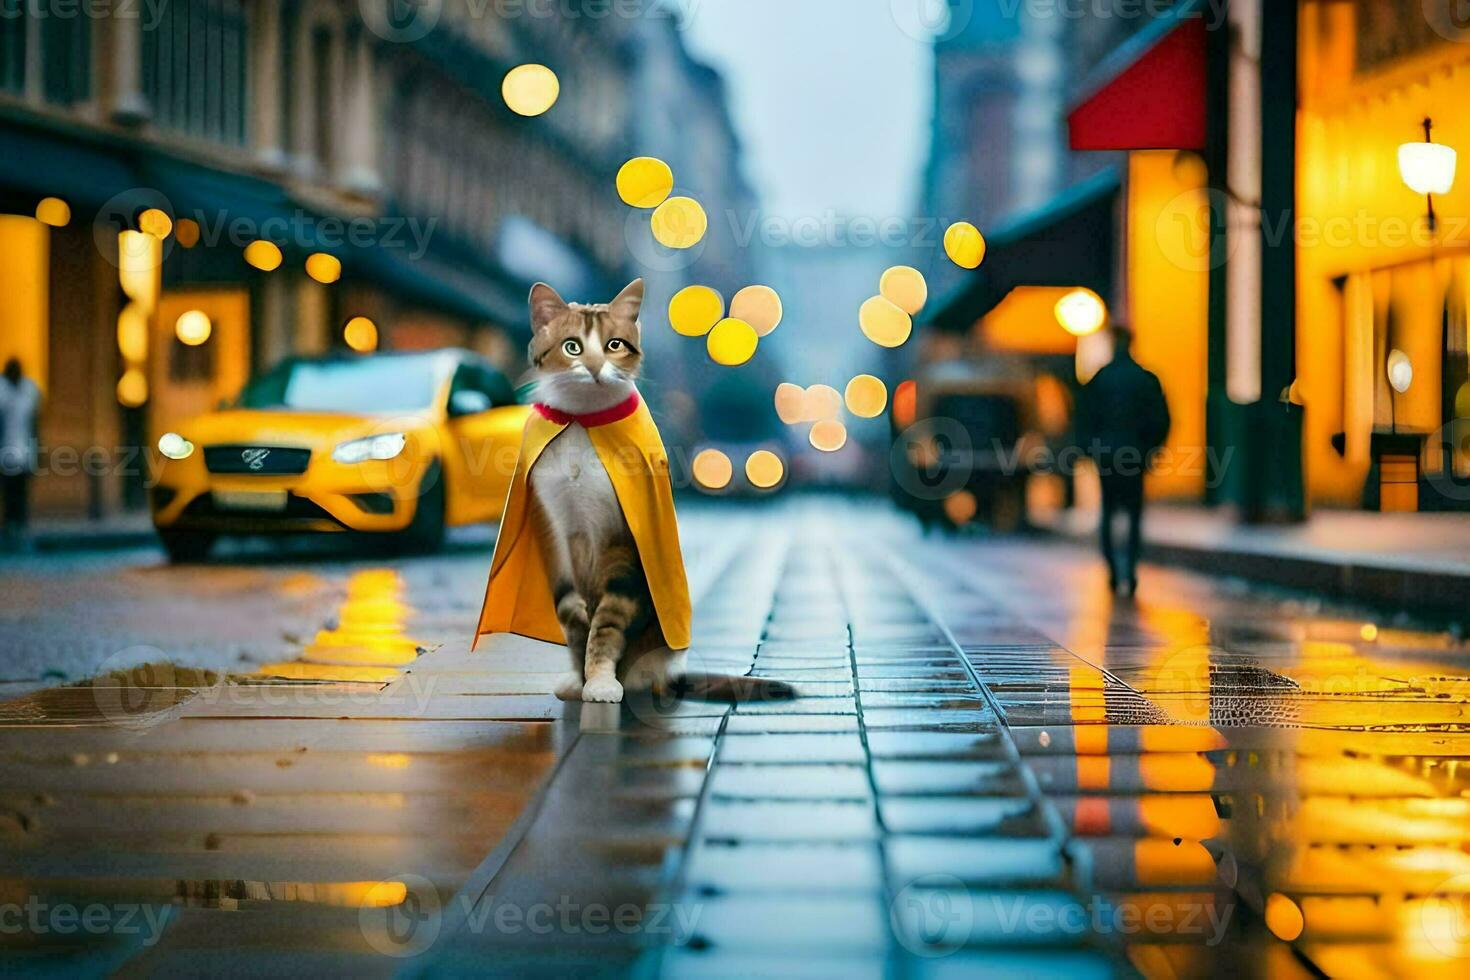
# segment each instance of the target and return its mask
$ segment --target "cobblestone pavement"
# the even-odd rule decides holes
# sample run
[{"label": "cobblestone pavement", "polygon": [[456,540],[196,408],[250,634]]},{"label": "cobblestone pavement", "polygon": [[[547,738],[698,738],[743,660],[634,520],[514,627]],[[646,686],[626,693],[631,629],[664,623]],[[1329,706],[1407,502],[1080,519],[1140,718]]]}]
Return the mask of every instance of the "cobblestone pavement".
[{"label": "cobblestone pavement", "polygon": [[[803,499],[781,508],[689,511],[686,534],[696,606],[693,668],[777,679],[796,686],[797,698],[726,705],[638,698],[619,706],[562,706],[547,695],[561,658],[532,642],[501,636],[473,655],[462,640],[464,589],[446,584],[427,615],[394,569],[362,569],[348,577],[331,627],[222,684],[159,670],[0,704],[0,909],[45,907],[39,927],[0,933],[11,963],[94,972],[300,973],[708,976],[1462,975],[1470,950],[1470,784],[1458,762],[1470,752],[1470,659],[1450,635],[1186,573],[1146,569],[1138,602],[1112,601],[1091,555],[1065,544],[928,537],[879,508]],[[55,911],[95,912],[98,929],[60,929]]]}]

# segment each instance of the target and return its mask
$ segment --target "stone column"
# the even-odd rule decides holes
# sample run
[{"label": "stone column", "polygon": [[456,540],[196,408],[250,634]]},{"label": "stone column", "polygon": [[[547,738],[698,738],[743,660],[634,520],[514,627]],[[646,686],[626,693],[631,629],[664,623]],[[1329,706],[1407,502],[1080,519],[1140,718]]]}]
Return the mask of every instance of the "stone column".
[{"label": "stone column", "polygon": [[359,30],[349,43],[344,90],[345,111],[339,133],[338,172],[340,181],[347,189],[357,193],[374,195],[382,191],[378,162],[379,139],[378,134],[379,117],[374,52],[367,32]]},{"label": "stone column", "polygon": [[280,40],[280,10],[276,0],[254,0],[251,11],[250,90],[250,138],[256,163],[263,169],[277,171],[283,169],[287,162],[282,140],[280,75],[282,68]]},{"label": "stone column", "polygon": [[142,15],[130,17],[115,16],[109,19],[111,44],[111,59],[107,108],[112,120],[127,125],[135,125],[144,121],[151,115],[150,107],[142,90]]}]

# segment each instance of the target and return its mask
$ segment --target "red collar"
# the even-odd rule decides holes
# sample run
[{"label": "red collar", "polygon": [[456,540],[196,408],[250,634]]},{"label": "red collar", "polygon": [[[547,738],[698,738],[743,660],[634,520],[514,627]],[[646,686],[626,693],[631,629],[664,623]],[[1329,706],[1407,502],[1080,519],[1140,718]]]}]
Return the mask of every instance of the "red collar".
[{"label": "red collar", "polygon": [[598,427],[620,421],[632,415],[640,405],[639,395],[635,390],[628,398],[614,406],[600,411],[582,415],[566,413],[538,402],[533,407],[544,418],[556,424],[565,425],[575,422],[586,428]]}]

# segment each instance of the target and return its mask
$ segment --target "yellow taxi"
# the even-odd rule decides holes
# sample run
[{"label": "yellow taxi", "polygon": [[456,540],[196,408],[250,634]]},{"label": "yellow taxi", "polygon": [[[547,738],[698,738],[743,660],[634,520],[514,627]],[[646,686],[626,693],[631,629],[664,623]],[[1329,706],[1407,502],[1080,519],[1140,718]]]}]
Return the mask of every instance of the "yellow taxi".
[{"label": "yellow taxi", "polygon": [[430,550],[442,543],[446,527],[500,519],[529,407],[517,403],[512,384],[486,360],[465,350],[291,358],[250,381],[232,406],[195,418],[158,438],[161,463],[151,497],[152,518],[168,556],[178,562],[204,559],[219,535],[285,532],[365,532],[392,535],[395,543],[412,550]]}]

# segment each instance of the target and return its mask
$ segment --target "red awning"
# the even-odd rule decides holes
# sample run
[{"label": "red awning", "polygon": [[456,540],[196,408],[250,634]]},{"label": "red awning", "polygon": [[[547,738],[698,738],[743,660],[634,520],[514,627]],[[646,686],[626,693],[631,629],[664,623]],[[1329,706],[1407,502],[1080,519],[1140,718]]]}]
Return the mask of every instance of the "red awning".
[{"label": "red awning", "polygon": [[1161,19],[1118,49],[1102,64],[1101,81],[1087,98],[1074,107],[1067,117],[1072,150],[1202,149],[1205,141],[1206,29],[1204,17],[1189,4],[1184,4],[1178,14]]}]

